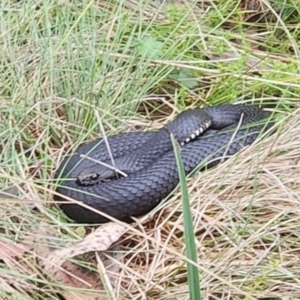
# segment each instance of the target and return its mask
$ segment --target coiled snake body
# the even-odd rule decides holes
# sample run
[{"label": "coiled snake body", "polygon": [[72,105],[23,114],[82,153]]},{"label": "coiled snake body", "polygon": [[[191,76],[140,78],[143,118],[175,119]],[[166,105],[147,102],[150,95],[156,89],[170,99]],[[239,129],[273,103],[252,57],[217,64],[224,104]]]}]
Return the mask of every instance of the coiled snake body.
[{"label": "coiled snake body", "polygon": [[[263,131],[270,127],[264,122],[256,123],[269,117],[270,113],[254,106],[240,105],[222,105],[185,111],[158,132],[140,132],[126,133],[109,137],[106,141],[99,139],[79,147],[73,155],[64,159],[57,171],[55,177],[60,180],[56,192],[60,194],[55,196],[55,200],[66,201],[63,195],[81,202],[97,210],[122,221],[129,222],[131,216],[140,216],[147,213],[172,192],[179,182],[179,177],[170,134],[171,132],[180,146],[180,154],[187,174],[194,170],[199,165],[209,167],[213,166],[238,152],[242,147],[252,144]],[[106,217],[75,203],[60,204],[63,211],[71,218],[80,223],[101,223],[109,221]],[[113,169],[96,163],[95,159],[104,162],[127,174],[127,177],[122,176]],[[93,159],[82,158],[82,154]],[[110,160],[112,154],[114,161]]]}]

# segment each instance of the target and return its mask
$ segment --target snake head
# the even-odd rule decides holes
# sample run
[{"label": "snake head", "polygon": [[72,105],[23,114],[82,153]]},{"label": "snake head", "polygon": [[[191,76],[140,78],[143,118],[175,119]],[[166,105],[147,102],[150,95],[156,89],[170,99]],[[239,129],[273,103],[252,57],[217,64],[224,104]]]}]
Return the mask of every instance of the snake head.
[{"label": "snake head", "polygon": [[86,186],[90,186],[98,183],[101,182],[100,175],[101,174],[95,173],[90,173],[88,174],[84,172],[81,172],[77,177],[77,182],[79,185]]},{"label": "snake head", "polygon": [[114,171],[109,169],[103,168],[106,169],[100,172],[98,169],[97,171],[93,170],[86,170],[82,171],[79,175],[77,175],[76,181],[78,185],[85,186],[90,186],[101,183],[110,181],[116,178],[116,175]]}]

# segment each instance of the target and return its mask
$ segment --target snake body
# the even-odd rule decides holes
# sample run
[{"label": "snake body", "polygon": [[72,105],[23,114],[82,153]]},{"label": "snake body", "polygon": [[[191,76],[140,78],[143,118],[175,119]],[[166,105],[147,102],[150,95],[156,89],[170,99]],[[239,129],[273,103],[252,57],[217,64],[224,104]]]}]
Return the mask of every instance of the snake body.
[{"label": "snake body", "polygon": [[[98,211],[125,222],[130,222],[132,216],[137,217],[147,213],[172,192],[179,182],[179,176],[170,133],[172,133],[180,146],[180,153],[186,174],[192,172],[197,166],[210,167],[235,154],[245,146],[251,145],[263,131],[269,128],[265,122],[256,123],[269,117],[270,113],[254,106],[242,105],[221,105],[205,108],[185,111],[177,116],[174,120],[157,132],[137,132],[125,133],[108,137],[106,141],[102,138],[80,146],[73,155],[65,158],[59,167],[55,176],[59,181],[56,191],[55,200],[60,201],[65,201],[64,196],[79,201],[97,211],[91,210],[76,203],[71,202],[59,205],[67,216],[79,223],[103,223],[110,220],[106,217],[96,212]],[[112,169],[98,164],[95,159],[112,165],[111,155],[113,156],[115,167],[121,171],[127,173],[127,177],[121,176]],[[92,159],[82,158],[82,154]]]}]

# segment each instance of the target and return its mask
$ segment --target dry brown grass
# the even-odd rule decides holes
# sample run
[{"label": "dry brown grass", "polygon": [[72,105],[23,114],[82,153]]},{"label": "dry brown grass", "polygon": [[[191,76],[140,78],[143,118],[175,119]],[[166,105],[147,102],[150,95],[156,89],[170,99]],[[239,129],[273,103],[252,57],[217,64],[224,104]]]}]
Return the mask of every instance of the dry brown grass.
[{"label": "dry brown grass", "polygon": [[[276,134],[258,142],[235,157],[210,170],[189,179],[188,184],[194,221],[198,261],[203,299],[296,299],[300,295],[299,280],[300,276],[299,253],[300,246],[299,161],[300,150],[298,136],[300,125],[298,115],[300,107],[280,122]],[[188,299],[187,275],[182,212],[181,193],[177,191],[160,209],[143,219],[140,224],[130,226],[114,247],[109,262],[114,264],[114,269],[107,269],[108,282],[112,284],[111,292],[115,299]],[[28,180],[25,189],[27,194],[18,205],[10,199],[1,209],[2,219],[7,225],[6,237],[1,239],[2,245],[13,245],[13,239],[23,242],[18,244],[14,254],[9,254],[4,260],[9,267],[12,275],[6,274],[2,276],[2,286],[6,286],[5,292],[15,288],[27,294],[37,292],[36,278],[44,278],[41,283],[45,292],[63,291],[74,274],[89,282],[97,282],[96,288],[99,283],[95,273],[89,277],[84,276],[81,269],[79,273],[71,272],[67,283],[64,276],[58,287],[49,285],[53,280],[45,278],[44,271],[35,260],[42,261],[56,249],[63,249],[90,231],[80,231],[54,217],[52,210],[45,207],[45,201],[32,201],[40,198],[41,188]],[[94,259],[90,260],[92,266],[101,266]],[[32,205],[38,208],[39,212],[33,213]],[[86,287],[75,282],[71,286]],[[20,165],[20,171],[26,172]],[[25,251],[28,257],[24,261]],[[30,276],[34,279],[31,284]],[[141,120],[140,125],[146,122]],[[17,224],[11,221],[18,220]],[[53,153],[59,153],[53,149]]]},{"label": "dry brown grass", "polygon": [[[203,290],[203,299],[295,299],[300,295],[299,280],[299,251],[300,247],[299,230],[300,207],[299,200],[299,135],[300,123],[297,115],[299,108],[292,117],[288,117],[276,134],[258,143],[234,158],[205,173],[190,179],[189,186],[198,250],[198,266],[201,276],[201,286]],[[187,299],[188,287],[186,282],[185,247],[183,240],[183,222],[181,208],[180,193],[176,193],[155,216],[154,220],[138,234],[130,235],[130,241],[135,240],[138,245],[127,247],[128,255],[132,256],[128,263],[130,268],[126,273],[130,294],[130,299]],[[139,288],[135,285],[139,281]]]}]

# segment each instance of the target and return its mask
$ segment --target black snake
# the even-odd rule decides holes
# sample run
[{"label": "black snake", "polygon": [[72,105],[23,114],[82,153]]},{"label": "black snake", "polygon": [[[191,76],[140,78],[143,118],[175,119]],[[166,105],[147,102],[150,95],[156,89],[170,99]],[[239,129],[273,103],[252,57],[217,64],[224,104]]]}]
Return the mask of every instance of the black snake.
[{"label": "black snake", "polygon": [[[111,136],[106,139],[98,139],[90,143],[80,146],[73,155],[65,158],[57,170],[55,178],[59,180],[56,191],[59,195],[53,197],[58,201],[66,201],[63,195],[81,202],[97,210],[122,221],[129,222],[131,216],[140,216],[147,213],[172,192],[179,182],[179,177],[170,134],[171,132],[178,143],[186,174],[192,172],[197,166],[210,167],[235,154],[243,147],[252,144],[260,134],[270,127],[264,120],[270,116],[270,113],[257,107],[245,105],[219,105],[205,108],[185,111],[181,113],[171,122],[157,132],[137,132],[127,133]],[[70,218],[80,223],[99,223],[108,222],[107,218],[78,204],[70,202],[60,206]],[[95,159],[107,164],[105,165],[98,164]],[[113,166],[117,169],[106,166],[106,165]]]}]

